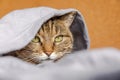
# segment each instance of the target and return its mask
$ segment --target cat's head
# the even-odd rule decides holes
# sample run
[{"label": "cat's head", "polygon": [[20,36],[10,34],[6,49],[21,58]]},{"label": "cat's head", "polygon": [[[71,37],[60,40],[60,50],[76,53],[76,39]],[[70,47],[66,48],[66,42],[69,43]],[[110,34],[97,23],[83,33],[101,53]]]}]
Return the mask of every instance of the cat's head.
[{"label": "cat's head", "polygon": [[32,56],[39,60],[43,60],[50,59],[55,60],[61,58],[64,54],[69,53],[72,51],[73,45],[73,38],[72,33],[71,33],[69,28],[73,21],[75,16],[75,12],[70,12],[72,13],[69,13],[59,17],[55,17],[49,20],[42,25],[41,29],[40,29],[35,37],[30,43],[27,47],[26,49],[28,49],[32,51]]}]

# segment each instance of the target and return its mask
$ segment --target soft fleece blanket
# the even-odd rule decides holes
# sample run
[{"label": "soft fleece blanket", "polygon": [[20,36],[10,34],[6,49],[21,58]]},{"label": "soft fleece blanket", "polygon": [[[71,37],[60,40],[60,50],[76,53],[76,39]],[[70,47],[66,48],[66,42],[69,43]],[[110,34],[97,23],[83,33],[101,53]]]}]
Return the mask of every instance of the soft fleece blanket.
[{"label": "soft fleece blanket", "polygon": [[35,65],[29,64],[20,60],[16,58],[10,57],[1,57],[0,60],[0,80],[120,80],[120,50],[119,50],[112,48],[105,48],[101,49],[97,49],[86,51],[79,51],[72,54],[67,55],[61,59],[61,60],[56,63],[48,62],[44,62],[43,64]]},{"label": "soft fleece blanket", "polygon": [[[37,32],[40,28],[42,24],[51,18],[55,16],[61,16],[72,11],[77,11],[77,15],[75,19],[72,24],[70,29],[75,39],[74,46],[75,50],[77,51],[72,53],[67,55],[60,60],[56,63],[50,62],[51,61],[46,61],[42,64],[37,65],[33,65],[18,59],[17,58],[8,56],[9,57],[0,57],[0,80],[81,80],[88,80],[93,79],[91,80],[96,80],[100,79],[103,80],[103,78],[110,78],[108,77],[101,77],[101,76],[114,74],[118,74],[120,69],[120,51],[116,49],[111,48],[105,49],[100,49],[89,51],[78,51],[77,50],[85,49],[89,48],[89,39],[87,30],[84,19],[79,11],[75,9],[63,9],[59,10],[51,8],[45,7],[40,7],[36,8],[32,8],[20,10],[16,10],[11,12],[5,16],[1,19],[0,20],[0,55],[5,54],[12,51],[21,49],[25,46],[33,39]],[[80,37],[78,34],[77,38],[74,34],[74,32],[80,33],[81,35]],[[118,75],[117,78],[119,78]]]},{"label": "soft fleece blanket", "polygon": [[[40,29],[41,25],[49,19],[55,16],[59,16],[63,15],[72,11],[77,11],[78,16],[77,14],[76,19],[76,21],[75,19],[72,26],[76,25],[77,22],[79,22],[80,26],[79,28],[76,27],[72,29],[71,27],[72,31],[74,29],[78,30],[82,32],[81,34],[83,38],[82,42],[85,43],[81,45],[86,45],[85,49],[86,48],[90,47],[89,46],[89,40],[87,31],[85,23],[83,18],[80,12],[75,9],[65,9],[59,10],[51,8],[45,7],[39,7],[37,8],[32,8],[20,10],[17,10],[13,11],[5,16],[0,20],[0,39],[1,37],[0,42],[0,54],[6,53],[11,51],[18,50],[22,48],[28,44],[34,37],[39,29]],[[80,41],[76,41],[74,42],[79,42]],[[77,40],[76,38],[75,40]],[[76,44],[78,43],[74,43]]]}]

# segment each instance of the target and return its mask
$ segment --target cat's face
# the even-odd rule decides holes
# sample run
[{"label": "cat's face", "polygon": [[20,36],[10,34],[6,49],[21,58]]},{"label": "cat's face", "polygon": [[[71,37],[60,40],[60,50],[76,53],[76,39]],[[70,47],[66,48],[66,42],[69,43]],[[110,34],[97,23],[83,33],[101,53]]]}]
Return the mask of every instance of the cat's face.
[{"label": "cat's face", "polygon": [[56,60],[62,57],[64,54],[69,53],[71,52],[73,45],[73,38],[71,33],[69,29],[70,26],[74,18],[74,14],[76,13],[71,13],[67,14],[61,17],[51,19],[42,25],[41,29],[40,29],[35,37],[24,49],[29,51],[30,53],[31,51],[30,56],[33,57],[38,61],[49,59],[52,60]]}]

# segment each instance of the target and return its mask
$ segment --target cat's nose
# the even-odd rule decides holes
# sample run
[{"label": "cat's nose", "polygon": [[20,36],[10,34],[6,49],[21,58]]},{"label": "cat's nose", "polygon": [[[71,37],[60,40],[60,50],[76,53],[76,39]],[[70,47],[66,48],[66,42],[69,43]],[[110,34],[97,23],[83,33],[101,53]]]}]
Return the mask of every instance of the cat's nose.
[{"label": "cat's nose", "polygon": [[50,56],[52,52],[53,51],[47,51],[49,52],[45,52],[47,56]]}]

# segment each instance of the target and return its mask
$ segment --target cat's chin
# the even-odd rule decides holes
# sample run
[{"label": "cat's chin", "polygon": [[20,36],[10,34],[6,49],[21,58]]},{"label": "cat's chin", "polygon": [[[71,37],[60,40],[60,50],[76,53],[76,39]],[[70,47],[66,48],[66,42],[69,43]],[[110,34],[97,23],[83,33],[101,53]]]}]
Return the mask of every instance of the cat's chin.
[{"label": "cat's chin", "polygon": [[49,59],[54,60],[56,60],[58,57],[56,53],[54,51],[49,57]]},{"label": "cat's chin", "polygon": [[57,55],[57,54],[53,52],[50,56],[49,56],[44,53],[43,53],[39,56],[37,56],[37,59],[41,61],[48,60],[56,60],[58,56]]},{"label": "cat's chin", "polygon": [[44,53],[43,53],[39,56],[37,56],[37,59],[40,61],[49,61],[47,60],[55,61],[61,58],[63,56],[59,54],[59,55],[54,52],[49,56]]}]

